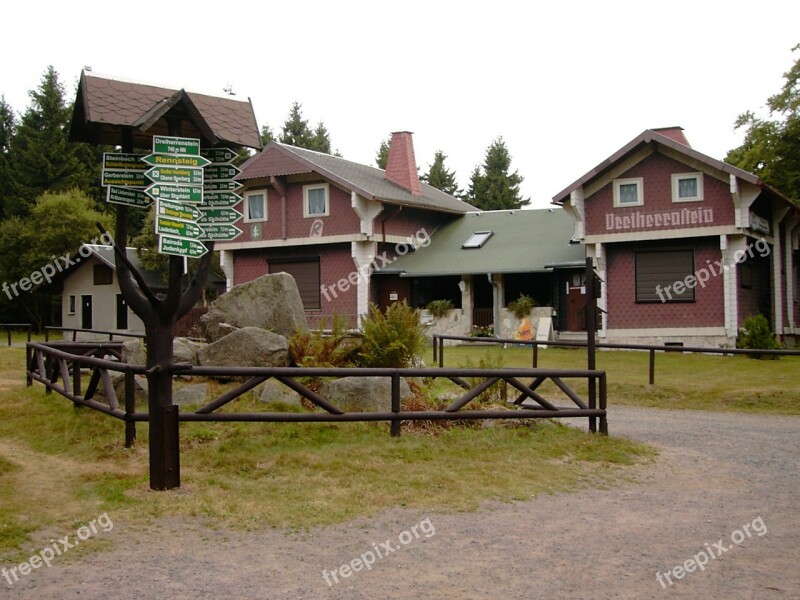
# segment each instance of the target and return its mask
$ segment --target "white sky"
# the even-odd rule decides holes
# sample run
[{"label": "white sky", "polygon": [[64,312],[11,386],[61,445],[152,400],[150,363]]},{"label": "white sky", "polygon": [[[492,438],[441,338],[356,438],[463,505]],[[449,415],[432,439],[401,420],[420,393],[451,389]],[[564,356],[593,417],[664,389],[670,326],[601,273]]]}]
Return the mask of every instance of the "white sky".
[{"label": "white sky", "polygon": [[551,197],[647,128],[681,125],[694,148],[719,160],[742,140],[742,132],[733,132],[734,119],[743,111],[763,109],[766,99],[781,88],[783,75],[800,55],[790,49],[800,42],[800,3],[785,0],[624,2],[441,1],[322,1],[197,3],[90,1],[74,3],[9,2],[3,7],[3,58],[0,75],[0,92],[18,113],[29,106],[28,91],[37,88],[47,65],[54,65],[71,101],[83,65],[91,65],[94,74],[221,96],[229,83],[240,99],[251,98],[259,125],[268,124],[277,134],[295,99],[312,125],[324,121],[336,149],[348,159],[372,165],[380,142],[395,130],[413,130],[417,162],[424,173],[439,148],[464,189],[492,140],[501,134],[524,181],[522,190],[536,208],[549,205]]}]

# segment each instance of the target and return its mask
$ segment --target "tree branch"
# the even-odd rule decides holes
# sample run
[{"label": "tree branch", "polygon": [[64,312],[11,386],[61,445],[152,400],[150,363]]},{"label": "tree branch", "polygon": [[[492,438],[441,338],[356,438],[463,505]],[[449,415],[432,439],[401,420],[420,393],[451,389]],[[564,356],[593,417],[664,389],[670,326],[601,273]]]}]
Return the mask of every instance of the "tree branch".
[{"label": "tree branch", "polygon": [[[146,323],[152,312],[159,302],[142,278],[140,273],[129,261],[124,250],[127,246],[127,206],[118,206],[115,228],[115,236],[113,243],[116,259],[117,275],[119,286],[125,300],[134,312]],[[101,223],[97,223],[98,228],[103,234],[109,235]]]},{"label": "tree branch", "polygon": [[176,319],[178,319],[187,313],[196,303],[205,287],[213,260],[215,241],[204,242],[208,249],[208,251],[200,260],[198,269],[191,283],[181,298],[180,303],[177,310]]}]

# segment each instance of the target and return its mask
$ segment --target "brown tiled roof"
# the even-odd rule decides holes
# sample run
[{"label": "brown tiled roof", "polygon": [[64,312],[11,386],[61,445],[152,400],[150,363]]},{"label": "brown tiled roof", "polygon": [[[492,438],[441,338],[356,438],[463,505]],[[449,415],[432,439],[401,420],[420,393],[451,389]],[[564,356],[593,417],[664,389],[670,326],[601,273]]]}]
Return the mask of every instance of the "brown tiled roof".
[{"label": "brown tiled roof", "polygon": [[181,135],[185,137],[199,137],[206,146],[230,144],[258,149],[262,146],[251,101],[243,101],[99,77],[83,72],[79,83],[69,140],[106,144],[119,144],[123,127],[134,128],[134,147],[149,147],[151,135],[168,134],[168,127],[165,116],[181,118]]},{"label": "brown tiled roof", "polygon": [[420,194],[416,195],[407,189],[386,179],[384,170],[350,161],[339,157],[272,141],[265,147],[263,151],[252,157],[241,166],[242,172],[235,178],[246,184],[249,180],[262,179],[277,176],[315,172],[343,188],[357,193],[367,199],[380,201],[392,204],[457,214],[461,214],[477,209],[473,206],[460,200],[424,182],[420,182]]}]

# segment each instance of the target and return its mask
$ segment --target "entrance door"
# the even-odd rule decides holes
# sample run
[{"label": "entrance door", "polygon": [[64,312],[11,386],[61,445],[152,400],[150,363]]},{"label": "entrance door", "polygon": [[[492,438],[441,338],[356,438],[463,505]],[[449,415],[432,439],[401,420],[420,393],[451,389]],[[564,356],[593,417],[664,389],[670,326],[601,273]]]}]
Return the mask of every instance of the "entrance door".
[{"label": "entrance door", "polygon": [[567,275],[564,282],[564,287],[566,310],[566,331],[586,331],[586,326],[585,310],[586,302],[585,272],[576,272]]},{"label": "entrance door", "polygon": [[81,328],[86,329],[93,329],[92,308],[92,295],[81,295]]},{"label": "entrance door", "polygon": [[126,330],[128,327],[128,308],[122,294],[116,294],[116,328],[120,330]]}]

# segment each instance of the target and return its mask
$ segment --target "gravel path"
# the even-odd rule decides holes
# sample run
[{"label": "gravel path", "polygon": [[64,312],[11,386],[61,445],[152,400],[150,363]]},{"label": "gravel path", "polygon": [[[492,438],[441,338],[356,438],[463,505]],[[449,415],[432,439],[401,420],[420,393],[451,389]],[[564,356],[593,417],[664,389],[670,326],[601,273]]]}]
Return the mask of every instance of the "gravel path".
[{"label": "gravel path", "polygon": [[[281,531],[237,532],[213,530],[188,521],[163,521],[160,527],[116,524],[111,532],[97,535],[114,541],[112,551],[57,558],[51,568],[40,568],[10,587],[0,578],[0,598],[238,598],[242,599],[301,598],[537,598],[560,599],[724,598],[773,599],[800,598],[800,418],[614,407],[609,423],[611,431],[659,446],[662,456],[634,480],[610,489],[539,497],[523,503],[486,505],[476,513],[446,514],[391,510],[372,518],[299,533]],[[362,569],[327,584],[322,575],[358,557],[370,560],[375,557],[369,571]],[[698,554],[721,555],[678,580],[672,570]],[[386,541],[397,549],[384,557]]]}]

